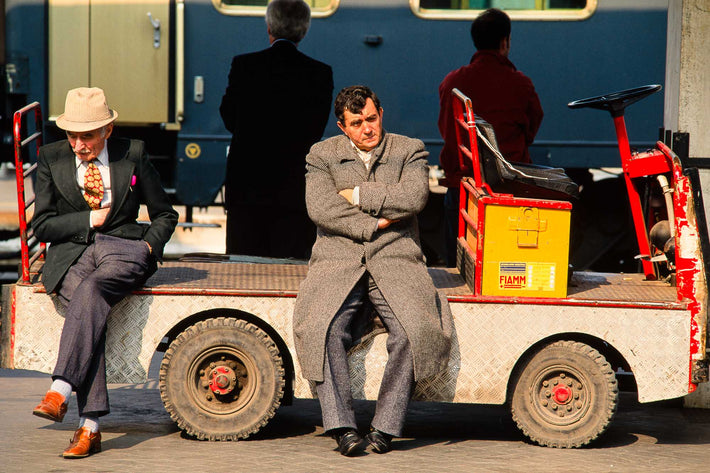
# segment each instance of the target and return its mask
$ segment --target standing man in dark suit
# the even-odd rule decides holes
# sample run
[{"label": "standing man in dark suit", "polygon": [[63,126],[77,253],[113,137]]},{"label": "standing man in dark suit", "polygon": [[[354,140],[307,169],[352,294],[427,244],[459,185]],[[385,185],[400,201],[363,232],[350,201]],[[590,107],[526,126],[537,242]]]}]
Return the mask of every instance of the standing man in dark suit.
[{"label": "standing man in dark suit", "polygon": [[408,405],[416,380],[434,376],[447,367],[453,330],[453,319],[446,299],[436,289],[428,273],[420,245],[416,215],[424,208],[429,194],[427,154],[421,141],[385,131],[382,126],[383,111],[377,96],[366,86],[353,86],[341,90],[335,101],[335,114],[343,134],[314,145],[307,157],[306,200],[309,214],[318,228],[318,236],[310,259],[308,275],[301,285],[293,316],[294,339],[303,377],[315,382],[323,416],[323,428],[334,437],[341,455],[351,456],[361,451],[365,442],[358,432],[352,402],[348,352],[362,331],[366,308],[371,304],[389,332],[387,342],[388,359],[379,391],[375,415],[365,439],[376,453],[387,453],[391,448],[391,439],[401,435]]},{"label": "standing man in dark suit", "polygon": [[[178,217],[161,185],[158,173],[148,160],[142,141],[109,138],[118,114],[108,107],[103,91],[98,88],[79,88],[68,91],[64,113],[57,118],[57,126],[66,131],[67,139],[40,148],[36,185],[36,203],[32,227],[38,239],[49,244],[42,272],[42,281],[48,294],[54,292],[65,306],[65,318],[52,385],[32,414],[57,422],[63,421],[71,391],[76,391],[80,424],[69,447],[63,453],[64,458],[81,458],[101,450],[98,418],[109,413],[105,366],[105,346],[107,319],[110,309],[131,291],[140,287],[156,269],[164,247],[173,233]],[[146,204],[151,222],[148,227],[136,222],[141,204]]]},{"label": "standing man in dark suit", "polygon": [[311,146],[321,138],[328,120],[333,88],[332,71],[330,66],[315,60],[298,51],[297,46],[310,27],[310,8],[301,0],[274,0],[267,5],[266,22],[271,48],[234,57],[229,75],[229,82],[221,103],[220,112],[226,129],[233,134],[227,162],[225,207],[227,212],[226,253],[262,256],[308,258],[315,236],[315,228],[308,218],[305,206],[305,157]]}]

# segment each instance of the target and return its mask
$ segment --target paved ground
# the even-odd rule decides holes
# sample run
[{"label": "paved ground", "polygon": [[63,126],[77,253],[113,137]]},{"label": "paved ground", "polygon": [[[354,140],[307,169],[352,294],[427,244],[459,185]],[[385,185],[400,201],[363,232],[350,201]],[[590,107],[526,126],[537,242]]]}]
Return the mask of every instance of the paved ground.
[{"label": "paved ground", "polygon": [[[150,381],[143,385],[112,385],[110,391],[112,413],[102,420],[103,452],[83,460],[65,460],[59,455],[67,445],[78,420],[73,399],[63,424],[54,424],[31,415],[31,411],[48,387],[48,376],[37,372],[0,370],[0,472],[45,471],[147,471],[152,473],[181,471],[302,472],[545,472],[554,471],[617,472],[662,471],[707,472],[710,450],[710,410],[683,409],[676,403],[638,405],[630,394],[622,394],[620,409],[608,432],[592,447],[574,450],[558,450],[531,445],[522,438],[503,407],[415,403],[411,407],[404,438],[395,442],[395,450],[385,455],[368,454],[347,459],[334,451],[334,441],[322,435],[318,403],[312,400],[296,400],[293,406],[281,408],[269,425],[252,439],[238,442],[205,442],[192,440],[182,435],[163,408],[156,384],[154,362]],[[358,421],[365,427],[372,413],[372,402],[358,402]]]}]

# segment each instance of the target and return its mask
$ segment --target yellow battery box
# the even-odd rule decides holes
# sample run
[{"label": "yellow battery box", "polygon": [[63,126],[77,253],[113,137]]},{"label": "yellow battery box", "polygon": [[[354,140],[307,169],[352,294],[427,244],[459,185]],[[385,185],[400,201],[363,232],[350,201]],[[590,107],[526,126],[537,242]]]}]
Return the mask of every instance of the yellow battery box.
[{"label": "yellow battery box", "polygon": [[558,298],[566,297],[567,285],[570,224],[570,203],[562,202],[512,198],[509,203],[522,205],[503,205],[491,202],[483,205],[482,272],[481,294],[496,296],[545,297]]}]

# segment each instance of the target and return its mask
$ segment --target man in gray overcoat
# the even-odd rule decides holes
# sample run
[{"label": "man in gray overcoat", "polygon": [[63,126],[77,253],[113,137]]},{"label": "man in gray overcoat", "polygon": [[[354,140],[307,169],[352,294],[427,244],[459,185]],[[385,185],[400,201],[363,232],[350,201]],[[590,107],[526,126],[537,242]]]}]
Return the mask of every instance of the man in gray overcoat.
[{"label": "man in gray overcoat", "polygon": [[378,454],[391,450],[391,439],[401,435],[407,408],[416,380],[430,377],[445,369],[448,361],[453,323],[448,303],[436,290],[426,268],[420,245],[416,215],[424,208],[428,197],[428,155],[421,140],[384,132],[382,125],[383,111],[376,95],[368,87],[354,86],[343,89],[335,99],[335,115],[344,134],[315,144],[307,156],[306,203],[309,215],[319,229],[312,252],[308,275],[301,286],[294,313],[294,341],[304,377],[315,382],[322,410],[324,429],[336,439],[340,453],[349,456],[361,452],[365,443],[358,433],[353,409],[347,354],[357,337],[357,329],[373,307],[389,332],[387,343],[388,359],[379,393],[375,414],[366,440]]}]

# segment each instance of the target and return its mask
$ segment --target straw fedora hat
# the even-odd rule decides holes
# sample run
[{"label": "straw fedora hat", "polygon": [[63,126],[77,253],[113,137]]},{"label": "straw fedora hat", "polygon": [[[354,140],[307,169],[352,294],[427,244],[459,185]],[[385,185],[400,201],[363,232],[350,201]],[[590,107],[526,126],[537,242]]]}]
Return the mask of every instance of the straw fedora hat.
[{"label": "straw fedora hat", "polygon": [[84,132],[94,130],[102,127],[114,121],[118,117],[118,113],[108,107],[103,90],[95,87],[91,88],[82,87],[70,90],[67,94],[65,105],[64,113],[59,116],[56,121],[57,126],[64,130],[74,132]]}]

